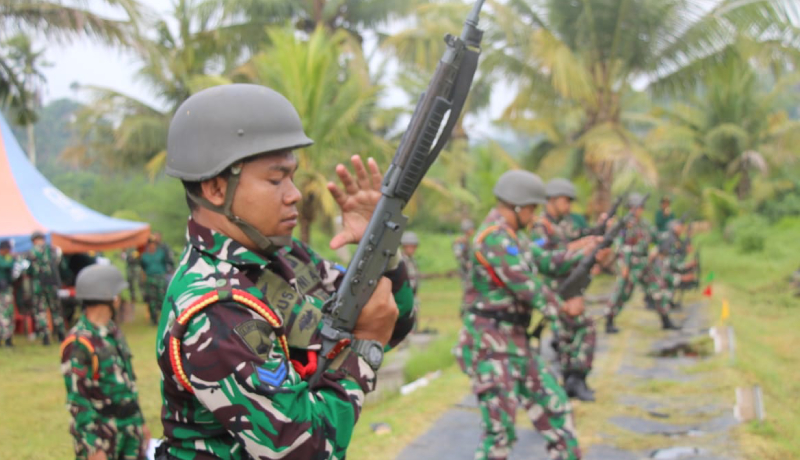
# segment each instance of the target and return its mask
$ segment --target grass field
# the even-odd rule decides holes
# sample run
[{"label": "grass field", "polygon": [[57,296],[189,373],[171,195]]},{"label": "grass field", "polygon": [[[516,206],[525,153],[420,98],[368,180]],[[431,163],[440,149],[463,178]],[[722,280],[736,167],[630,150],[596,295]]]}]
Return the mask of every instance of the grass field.
[{"label": "grass field", "polygon": [[[718,309],[722,298],[730,299],[732,314],[730,320],[737,333],[737,360],[732,364],[722,357],[706,361],[696,370],[716,373],[723,383],[713,388],[732,400],[732,387],[747,384],[761,384],[766,400],[767,422],[743,427],[736,432],[746,459],[763,460],[800,458],[800,414],[797,410],[800,392],[800,342],[797,331],[800,326],[800,302],[793,296],[786,276],[798,266],[800,252],[795,236],[800,232],[800,221],[785,222],[774,229],[764,252],[743,256],[711,235],[701,238],[704,269],[716,272],[711,309]],[[459,327],[458,312],[461,287],[456,279],[425,280],[422,286],[422,327],[438,328],[439,338],[423,353],[413,353],[406,374],[415,377],[444,366],[443,376],[409,396],[396,396],[367,407],[355,431],[348,458],[357,460],[392,459],[405,445],[427,429],[444,410],[464,397],[469,391],[469,382],[458,370],[449,353]],[[67,432],[69,417],[64,405],[64,386],[59,372],[58,347],[46,348],[18,337],[16,351],[0,350],[0,426],[1,458],[40,460],[71,459],[71,442]],[[154,329],[147,324],[143,307],[139,305],[135,322],[125,325],[124,329],[134,354],[134,364],[139,384],[141,404],[153,435],[161,435],[159,377],[154,357]],[[620,390],[612,381],[602,383],[600,396],[607,396],[606,401],[592,405],[578,405],[576,409],[582,442],[590,444],[598,441],[597,423],[603,419],[604,404],[613,404],[613,392]],[[440,237],[428,243],[425,251],[451,260],[448,238]],[[393,432],[385,436],[372,433],[370,423],[389,423]],[[443,270],[449,270],[452,263],[440,260],[430,264]],[[679,388],[656,387],[643,390],[665,392],[686,390]],[[635,447],[637,439],[631,438],[629,444]],[[616,359],[613,354],[604,359]]]}]

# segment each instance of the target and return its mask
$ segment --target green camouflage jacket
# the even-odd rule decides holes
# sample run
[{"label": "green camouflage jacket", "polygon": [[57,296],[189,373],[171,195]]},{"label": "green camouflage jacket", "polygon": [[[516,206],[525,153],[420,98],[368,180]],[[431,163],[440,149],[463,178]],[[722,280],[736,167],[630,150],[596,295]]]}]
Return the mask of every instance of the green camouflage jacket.
[{"label": "green camouflage jacket", "polygon": [[632,269],[640,269],[646,267],[648,263],[648,252],[651,243],[657,243],[658,238],[654,228],[648,222],[643,219],[637,221],[633,221],[624,229],[620,233],[615,242],[617,249],[617,258],[618,264],[622,267],[628,267]]},{"label": "green camouflage jacket", "polygon": [[66,388],[68,408],[72,417],[70,430],[76,441],[82,444],[89,453],[99,450],[108,451],[115,441],[118,429],[125,421],[140,424],[144,422],[138,403],[138,396],[132,364],[132,354],[119,328],[112,321],[106,327],[97,327],[82,314],[61,345],[61,368]]},{"label": "green camouflage jacket", "polygon": [[[545,286],[537,268],[546,268],[552,272],[563,264],[563,254],[534,257],[531,246],[521,231],[517,236],[497,210],[492,210],[479,228],[473,241],[471,277],[472,282],[465,295],[466,311],[464,317],[464,328],[470,333],[461,335],[461,346],[477,354],[498,353],[526,356],[530,354],[526,332],[533,312],[538,312],[548,319],[554,331],[558,327],[556,319],[562,300]],[[491,319],[491,314],[514,315],[520,320],[512,321]],[[469,344],[463,342],[469,340]]]},{"label": "green camouflage jacket", "polygon": [[13,255],[9,254],[5,256],[0,256],[0,292],[3,292],[12,288],[13,279],[12,275],[14,267],[16,260]]},{"label": "green camouflage jacket", "polygon": [[462,285],[465,290],[470,281],[469,276],[471,268],[471,258],[470,253],[471,247],[471,243],[466,236],[462,235],[455,240],[452,246],[453,252],[457,261],[459,274],[462,280]]},{"label": "green camouflage jacket", "polygon": [[27,258],[31,262],[27,272],[35,288],[42,286],[48,286],[58,288],[61,283],[59,269],[61,261],[61,250],[51,245],[46,244],[40,248],[35,246],[29,252]]},{"label": "green camouflage jacket", "polygon": [[[321,305],[335,290],[343,275],[344,267],[324,260],[297,240],[268,257],[262,257],[229,238],[206,228],[189,219],[187,236],[188,243],[165,297],[157,340],[157,356],[162,375],[162,420],[169,453],[180,459],[343,458],[366,395],[375,387],[376,375],[363,359],[345,347],[313,390],[305,380],[316,368],[316,350],[320,349]],[[390,346],[399,343],[413,326],[413,294],[402,263],[385,275],[391,280],[400,315]]]}]

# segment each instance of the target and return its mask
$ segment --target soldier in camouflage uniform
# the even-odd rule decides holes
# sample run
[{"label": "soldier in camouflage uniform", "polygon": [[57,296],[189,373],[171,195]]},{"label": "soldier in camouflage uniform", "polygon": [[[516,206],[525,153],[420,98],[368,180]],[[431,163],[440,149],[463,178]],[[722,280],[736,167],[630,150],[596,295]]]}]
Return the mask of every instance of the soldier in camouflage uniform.
[{"label": "soldier in camouflage uniform", "polygon": [[419,238],[414,232],[406,231],[401,237],[401,257],[406,269],[408,278],[414,295],[414,308],[418,319],[419,307],[419,300],[418,295],[421,278],[421,274],[418,265],[414,258],[414,255],[419,245]]},{"label": "soldier in camouflage uniform", "polygon": [[152,324],[157,324],[166,291],[167,283],[167,278],[169,271],[169,258],[168,251],[151,235],[145,250],[139,257],[139,261],[145,276],[144,293],[144,297],[148,305],[149,316]]},{"label": "soldier in camouflage uniform", "polygon": [[140,252],[135,248],[129,248],[122,253],[122,257],[125,263],[126,271],[126,277],[129,287],[130,299],[132,302],[136,302],[141,292],[141,287],[139,283],[141,276]]},{"label": "soldier in camouflage uniform", "polygon": [[660,235],[659,240],[659,244],[664,246],[667,250],[668,262],[665,266],[665,271],[668,271],[670,276],[679,279],[674,282],[668,282],[660,283],[666,285],[666,293],[668,309],[676,309],[676,290],[681,289],[685,284],[696,280],[695,268],[697,263],[694,260],[690,261],[685,260],[687,253],[690,249],[684,245],[683,238],[686,229],[686,225],[681,218],[670,221],[667,225],[667,230]]},{"label": "soldier in camouflage uniform", "polygon": [[122,333],[113,320],[121,301],[119,295],[127,286],[120,271],[112,265],[89,265],[78,274],[76,284],[76,299],[83,303],[83,313],[72,328],[61,346],[61,368],[66,388],[68,409],[72,417],[70,428],[77,460],[143,460],[150,435],[144,423],[144,418],[138,403],[138,394],[131,360],[132,354]]},{"label": "soldier in camouflage uniform", "polygon": [[34,232],[31,237],[33,247],[28,254],[29,266],[28,273],[30,277],[36,327],[37,332],[42,339],[45,346],[50,344],[50,334],[47,315],[49,310],[52,321],[53,328],[60,342],[65,337],[65,327],[60,300],[58,296],[58,290],[61,284],[60,276],[61,250],[47,243],[44,235],[40,232]]},{"label": "soldier in camouflage uniform", "polygon": [[[696,280],[695,274],[689,272],[694,266],[694,262],[684,263],[678,260],[676,256],[677,250],[674,238],[664,238],[659,242],[658,247],[653,256],[652,264],[652,272],[650,280],[650,289],[655,308],[660,314],[667,314],[671,307],[676,291],[681,285]],[[668,223],[669,233],[681,225],[677,220]]]},{"label": "soldier in camouflage uniform", "polygon": [[[546,439],[549,458],[559,460],[581,458],[569,400],[558,380],[528,343],[527,329],[535,310],[548,318],[555,334],[559,333],[558,311],[562,307],[560,299],[544,285],[531,258],[530,246],[521,231],[534,220],[537,204],[544,204],[544,185],[536,175],[526,171],[514,170],[502,175],[493,189],[498,202],[478,229],[472,245],[471,285],[466,295],[469,307],[465,313],[456,351],[456,357],[462,369],[470,378],[482,413],[484,433],[475,455],[476,459],[506,459],[516,438],[514,426],[518,405],[522,405],[529,415],[534,426]],[[549,265],[551,269],[563,264],[564,260],[540,260],[539,265]]]},{"label": "soldier in camouflage uniform", "polygon": [[12,339],[14,330],[13,323],[14,313],[13,278],[13,271],[16,261],[11,252],[11,245],[9,240],[4,240],[0,242],[0,343],[4,344],[8,347],[13,347]]},{"label": "soldier in camouflage uniform", "polygon": [[632,193],[628,199],[629,212],[633,213],[633,217],[617,239],[618,254],[617,259],[617,279],[614,292],[608,306],[606,317],[606,333],[618,333],[619,329],[615,326],[614,321],[624,305],[631,297],[636,284],[640,285],[644,291],[646,302],[650,303],[657,311],[661,319],[663,329],[676,329],[677,327],[672,323],[667,311],[658,308],[658,304],[653,299],[654,287],[648,251],[651,243],[656,242],[657,236],[653,227],[641,217],[644,209],[644,197],[636,193]]},{"label": "soldier in camouflage uniform", "polygon": [[[400,342],[413,327],[413,294],[399,253],[395,255],[378,287],[361,312],[353,332],[355,339],[329,355],[333,362],[312,388],[306,380],[316,372],[323,303],[335,292],[345,268],[321,258],[306,245],[290,236],[298,218],[297,204],[301,196],[293,181],[298,164],[292,150],[312,145],[291,102],[276,92],[263,86],[236,84],[214,87],[195,94],[181,105],[169,127],[167,173],[183,181],[191,211],[187,232],[188,242],[165,297],[157,340],[158,362],[162,375],[164,441],[157,454],[157,459],[192,459],[343,458],[367,393],[374,389],[380,360],[373,354]],[[336,170],[345,190],[331,183],[328,188],[342,210],[343,230],[329,242],[332,249],[359,242],[379,198],[382,176],[371,158],[367,168],[357,155],[351,159],[356,172],[355,179],[342,164]]]},{"label": "soldier in camouflage uniform", "polygon": [[[564,378],[564,385],[568,395],[584,401],[595,401],[593,393],[586,383],[586,378],[591,371],[596,344],[596,330],[594,321],[582,308],[577,311],[569,312],[565,309],[559,310],[559,316],[561,335],[554,337],[554,345]],[[577,197],[574,185],[566,179],[554,179],[547,183],[546,188],[547,202],[544,213],[534,226],[532,238],[544,251],[566,251],[571,254],[581,250],[592,250],[599,237],[589,236],[589,228],[577,228],[570,213],[572,201]],[[556,291],[569,273],[567,272],[560,276],[544,276],[546,282],[551,290]],[[583,298],[577,301],[583,306]]]},{"label": "soldier in camouflage uniform", "polygon": [[[461,225],[462,235],[455,240],[452,246],[453,251],[458,265],[458,269],[462,284],[462,290],[465,294],[469,289],[471,282],[470,276],[471,268],[471,261],[470,257],[471,245],[471,241],[475,232],[475,226],[473,221],[469,219],[463,219]],[[459,316],[463,317],[466,305],[463,298]]]}]

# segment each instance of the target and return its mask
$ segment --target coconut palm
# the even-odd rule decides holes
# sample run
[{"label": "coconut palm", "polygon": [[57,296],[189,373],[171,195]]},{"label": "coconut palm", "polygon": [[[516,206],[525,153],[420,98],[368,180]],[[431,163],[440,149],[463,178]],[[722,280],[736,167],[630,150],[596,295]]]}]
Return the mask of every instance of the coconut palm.
[{"label": "coconut palm", "polygon": [[657,181],[656,168],[645,147],[638,141],[631,123],[637,116],[629,110],[635,82],[661,94],[677,94],[697,84],[697,79],[718,63],[740,36],[746,36],[753,46],[769,47],[772,63],[789,55],[796,60],[797,50],[791,46],[799,35],[789,19],[797,11],[793,0],[717,0],[709,3],[689,0],[510,0],[492,3],[494,31],[490,40],[498,44],[486,59],[488,64],[516,83],[520,90],[502,118],[510,124],[531,134],[543,133],[552,147],[538,154],[571,155],[573,164],[581,165],[595,185],[592,210],[595,214],[608,206],[612,186],[619,171],[630,171],[652,183]]},{"label": "coconut palm", "polygon": [[391,151],[388,143],[369,130],[369,122],[380,88],[373,84],[365,63],[353,46],[351,36],[344,31],[330,33],[319,27],[306,39],[299,38],[292,29],[273,30],[268,32],[270,45],[234,73],[237,80],[261,84],[272,88],[287,97],[298,111],[308,136],[315,141],[314,145],[297,151],[299,167],[296,182],[303,195],[300,211],[301,240],[310,241],[311,224],[321,220],[325,224],[330,224],[338,209],[326,187],[336,164],[355,154],[386,158]]},{"label": "coconut palm", "polygon": [[[85,8],[84,2],[56,0],[0,0],[0,43],[6,43],[10,37],[21,34],[29,36],[42,36],[50,43],[67,43],[81,37],[88,37],[112,45],[130,45],[136,42],[136,26],[142,17],[142,8],[137,0],[106,0],[102,3],[124,10],[127,17],[125,21],[106,18]],[[29,106],[24,77],[15,72],[13,64],[4,50],[5,46],[0,44],[0,105],[24,112]]]},{"label": "coconut palm", "polygon": [[701,194],[704,188],[729,189],[740,202],[751,196],[754,177],[768,173],[770,169],[785,168],[797,161],[792,149],[800,142],[800,121],[790,119],[786,110],[787,105],[798,100],[790,89],[798,84],[800,75],[787,74],[769,87],[752,66],[751,62],[743,57],[734,57],[706,74],[703,87],[685,102],[676,102],[654,112],[662,118],[648,137],[648,143],[653,146],[669,169],[696,194]]}]

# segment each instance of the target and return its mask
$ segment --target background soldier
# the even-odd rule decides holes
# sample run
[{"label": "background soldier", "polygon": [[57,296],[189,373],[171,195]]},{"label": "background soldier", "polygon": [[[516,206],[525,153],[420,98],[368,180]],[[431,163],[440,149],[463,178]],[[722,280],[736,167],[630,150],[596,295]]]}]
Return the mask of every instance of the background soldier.
[{"label": "background soldier", "polygon": [[13,275],[13,271],[16,261],[11,252],[11,245],[9,240],[0,241],[0,343],[8,347],[13,347],[12,339],[14,330],[13,320],[14,316]]},{"label": "background soldier", "polygon": [[[591,372],[596,345],[596,328],[593,320],[584,309],[584,298],[574,300],[575,309],[571,311],[564,309],[559,310],[559,316],[561,335],[554,337],[554,345],[564,378],[564,385],[568,395],[584,401],[595,401],[593,392],[586,383],[587,376]],[[548,251],[567,250],[572,254],[579,249],[589,253],[601,237],[584,237],[590,228],[577,228],[571,215],[571,203],[577,197],[574,185],[568,180],[559,178],[549,181],[545,187],[547,200],[545,211],[534,227],[534,240],[540,242],[539,246]],[[556,291],[569,273],[571,266],[565,271],[553,273],[542,272],[550,290]],[[608,251],[598,255],[601,259]]]},{"label": "background soldier", "polygon": [[162,249],[165,255],[165,260],[168,277],[173,273],[175,269],[174,254],[172,250],[169,245],[163,242],[163,238],[161,232],[155,231],[152,235],[157,244],[160,249]]},{"label": "background soldier", "polygon": [[114,322],[115,313],[121,303],[120,294],[127,286],[120,271],[112,265],[92,265],[85,268],[78,274],[76,284],[76,298],[83,303],[83,312],[61,346],[61,368],[66,387],[68,408],[72,417],[70,432],[73,437],[76,460],[139,460],[145,458],[145,452],[150,435],[144,424],[144,419],[138,403],[138,396],[132,364],[132,354],[121,331]]},{"label": "background soldier", "polygon": [[[626,302],[630,299],[636,284],[640,285],[644,291],[646,301],[654,306],[652,276],[648,252],[651,243],[657,240],[654,229],[641,217],[644,209],[645,198],[637,193],[632,193],[628,199],[629,212],[633,213],[633,217],[629,222],[618,238],[617,279],[614,292],[608,306],[606,321],[606,333],[616,333],[620,330],[615,326],[614,321]],[[676,329],[667,312],[659,311],[663,329]]]},{"label": "background soldier", "polygon": [[656,230],[660,233],[667,231],[668,227],[667,226],[669,222],[675,219],[674,213],[672,211],[670,198],[666,196],[663,196],[660,203],[660,208],[656,211],[655,216],[655,222]]},{"label": "background soldier", "polygon": [[50,312],[54,331],[57,335],[59,341],[63,341],[65,334],[65,326],[60,301],[58,297],[58,290],[61,285],[60,274],[61,252],[57,247],[47,244],[44,234],[37,231],[32,234],[31,239],[34,245],[28,254],[29,263],[28,272],[30,276],[32,295],[37,333],[42,337],[43,345],[50,345],[50,334],[47,313]]},{"label": "background soldier", "polygon": [[133,302],[137,302],[141,288],[139,282],[141,278],[141,269],[140,254],[137,248],[128,248],[122,253],[122,257],[125,262],[126,272],[126,278],[130,295],[130,300]]},{"label": "background soldier", "polygon": [[[374,389],[384,347],[397,345],[413,327],[413,293],[397,253],[357,320],[352,343],[342,345],[328,369],[312,388],[303,381],[315,373],[321,343],[322,307],[343,277],[344,267],[321,258],[306,245],[290,237],[298,218],[297,204],[302,197],[293,182],[298,163],[292,150],[311,145],[296,111],[287,98],[264,86],[236,84],[213,87],[194,94],[180,106],[169,127],[167,173],[183,181],[191,211],[187,247],[164,300],[164,312],[157,338],[158,361],[162,374],[164,440],[157,459],[216,458],[239,459],[262,458],[343,458],[366,394]],[[354,155],[355,179],[342,164],[336,170],[344,189],[330,183],[327,187],[342,211],[342,230],[329,242],[332,249],[360,241],[380,197],[382,176],[374,159],[366,166]]]},{"label": "background soldier", "polygon": [[[560,299],[546,287],[537,275],[527,249],[527,241],[519,241],[518,232],[533,222],[537,205],[546,203],[544,185],[539,177],[527,171],[515,170],[504,173],[493,189],[498,202],[477,230],[472,253],[472,285],[467,293],[468,308],[463,319],[464,325],[460,333],[456,355],[462,370],[470,377],[482,414],[484,431],[475,459],[506,459],[516,438],[514,426],[518,404],[522,405],[530,416],[534,426],[546,439],[549,458],[557,460],[576,459],[581,457],[572,417],[572,410],[566,394],[544,362],[529,346],[527,332],[534,309],[549,319],[554,334],[558,333],[557,315],[561,305]],[[559,265],[564,261],[550,260],[549,265]]]},{"label": "background soldier", "polygon": [[[471,243],[475,230],[474,222],[470,219],[464,219],[461,223],[461,229],[462,235],[455,239],[452,247],[458,266],[459,275],[462,283],[462,290],[465,294],[471,283]],[[465,304],[463,298],[460,313],[463,318]]]},{"label": "background soldier", "polygon": [[[683,264],[678,262],[675,257],[676,248],[673,240],[665,239],[660,242],[654,254],[652,264],[652,274],[650,284],[650,290],[656,311],[663,316],[669,315],[676,289],[683,284],[695,280],[695,274],[685,272],[692,269],[694,263]],[[673,220],[670,224],[677,223]]]},{"label": "background soldier", "polygon": [[[663,243],[668,249],[668,263],[666,267],[672,277],[677,278],[674,283],[666,282],[666,292],[670,309],[676,309],[680,306],[676,304],[676,289],[683,289],[683,286],[696,280],[696,273],[692,273],[695,269],[697,264],[695,260],[687,261],[685,259],[687,254],[691,249],[688,243],[683,240],[686,230],[686,225],[682,219],[676,219],[669,222],[667,226],[668,230],[661,235],[660,243]],[[693,276],[682,276],[689,274]]]},{"label": "background soldier", "polygon": [[429,328],[420,329],[420,300],[418,294],[421,281],[421,273],[414,256],[420,242],[418,237],[413,231],[405,231],[401,237],[401,258],[405,265],[406,270],[409,282],[413,292],[414,302],[415,332],[424,333],[429,333],[436,331]]},{"label": "background soldier", "polygon": [[160,317],[161,306],[164,300],[167,284],[167,278],[169,271],[169,257],[168,252],[161,243],[160,245],[153,234],[151,235],[144,252],[140,255],[139,260],[141,266],[145,277],[144,290],[144,297],[148,305],[148,309],[151,322],[153,325],[157,324]]}]

